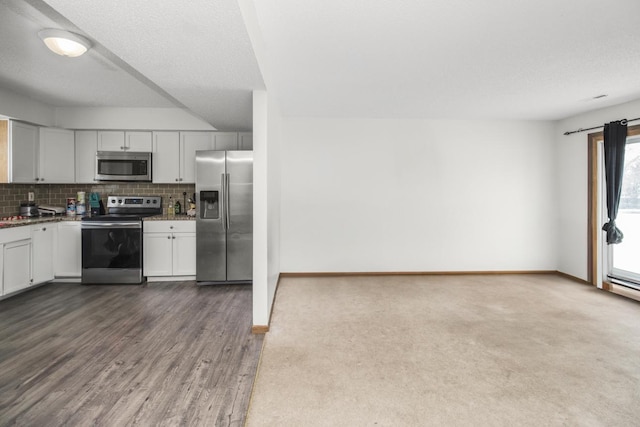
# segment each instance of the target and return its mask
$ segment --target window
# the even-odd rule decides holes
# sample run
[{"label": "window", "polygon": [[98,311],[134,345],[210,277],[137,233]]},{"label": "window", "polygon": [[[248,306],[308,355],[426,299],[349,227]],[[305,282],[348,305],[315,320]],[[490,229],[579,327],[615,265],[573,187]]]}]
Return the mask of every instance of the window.
[{"label": "window", "polygon": [[616,223],[624,235],[623,241],[619,244],[610,246],[607,251],[609,269],[607,275],[612,279],[618,279],[631,282],[631,285],[640,289],[640,137],[627,138],[625,153],[625,162],[621,198]]}]

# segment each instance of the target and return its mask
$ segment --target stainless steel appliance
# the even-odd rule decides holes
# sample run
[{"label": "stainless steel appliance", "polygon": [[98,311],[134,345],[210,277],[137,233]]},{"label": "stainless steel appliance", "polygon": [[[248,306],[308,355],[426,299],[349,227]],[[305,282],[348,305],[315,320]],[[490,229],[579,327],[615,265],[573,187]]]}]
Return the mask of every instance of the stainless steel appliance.
[{"label": "stainless steel appliance", "polygon": [[142,266],[143,255],[142,222],[144,217],[162,214],[162,199],[158,196],[109,196],[107,203],[108,214],[82,218],[81,228],[82,246],[82,267],[81,282],[86,284],[93,283],[143,283]]},{"label": "stainless steel appliance", "polygon": [[95,179],[98,181],[134,181],[151,182],[152,178],[152,170],[151,153],[141,152],[118,152],[98,151],[96,155],[96,172]]},{"label": "stainless steel appliance", "polygon": [[19,215],[22,216],[28,216],[26,217],[35,216],[39,216],[39,213],[40,214],[38,205],[34,202],[24,202],[20,203]]},{"label": "stainless steel appliance", "polygon": [[196,281],[201,282],[248,282],[252,281],[253,215],[253,151],[196,151],[196,158],[196,249],[197,253],[196,270]]},{"label": "stainless steel appliance", "polygon": [[42,206],[42,205],[38,207],[39,209],[39,213],[41,216],[50,215],[60,215],[65,214],[66,210],[64,207],[56,206]]}]

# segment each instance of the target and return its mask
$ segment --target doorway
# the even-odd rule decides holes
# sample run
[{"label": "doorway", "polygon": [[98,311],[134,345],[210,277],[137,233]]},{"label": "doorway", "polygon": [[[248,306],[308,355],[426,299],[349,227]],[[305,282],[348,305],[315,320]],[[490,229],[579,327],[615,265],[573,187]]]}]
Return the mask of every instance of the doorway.
[{"label": "doorway", "polygon": [[608,288],[609,282],[640,290],[640,126],[629,127],[625,152],[625,164],[622,187],[622,192],[616,224],[625,236],[620,244],[606,245],[601,228],[607,218],[603,147],[603,132],[589,134],[589,282],[599,287]]}]

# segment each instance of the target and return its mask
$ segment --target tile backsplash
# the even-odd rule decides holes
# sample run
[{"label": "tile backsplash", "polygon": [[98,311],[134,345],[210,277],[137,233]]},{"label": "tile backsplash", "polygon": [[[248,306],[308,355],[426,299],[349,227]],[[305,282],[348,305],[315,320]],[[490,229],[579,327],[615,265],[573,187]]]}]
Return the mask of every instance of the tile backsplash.
[{"label": "tile backsplash", "polygon": [[35,192],[35,202],[40,205],[46,205],[66,207],[66,198],[77,197],[77,192],[82,191],[86,192],[88,197],[88,192],[98,192],[106,207],[106,200],[109,195],[126,195],[162,196],[163,210],[166,214],[167,199],[171,196],[182,204],[184,199],[183,195],[185,191],[187,200],[195,191],[195,184],[163,184],[141,183],[110,183],[108,184],[0,184],[0,216],[16,215],[19,211],[20,203],[28,200],[28,192]]}]

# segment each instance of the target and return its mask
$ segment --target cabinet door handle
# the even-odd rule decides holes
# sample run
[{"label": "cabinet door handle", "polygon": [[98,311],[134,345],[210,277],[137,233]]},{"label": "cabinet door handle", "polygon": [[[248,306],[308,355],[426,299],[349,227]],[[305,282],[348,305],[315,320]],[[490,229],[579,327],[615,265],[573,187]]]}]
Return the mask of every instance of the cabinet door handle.
[{"label": "cabinet door handle", "polygon": [[46,231],[46,227],[43,227],[42,231]]},{"label": "cabinet door handle", "polygon": [[180,179],[176,178],[175,181],[178,182],[179,180]]},{"label": "cabinet door handle", "polygon": [[172,236],[172,239],[175,239],[175,236]]},{"label": "cabinet door handle", "polygon": [[167,239],[171,239],[171,236],[167,236]]}]

